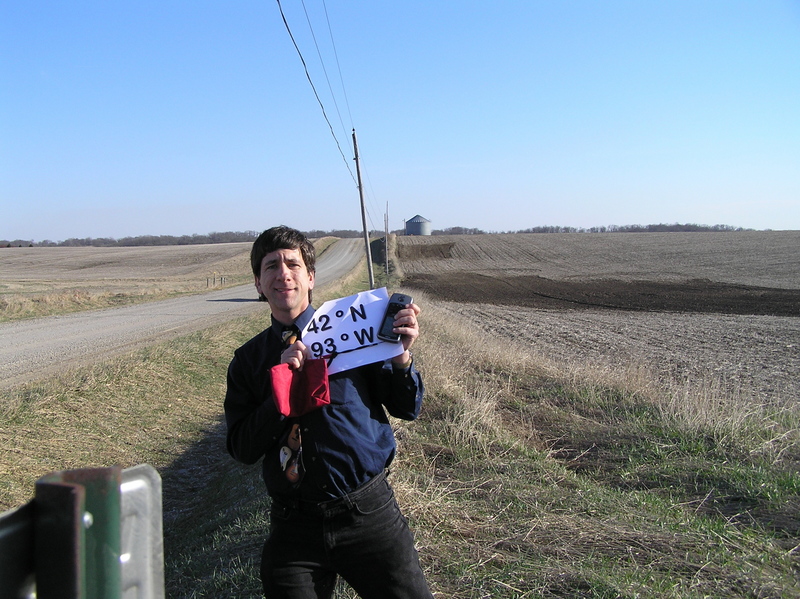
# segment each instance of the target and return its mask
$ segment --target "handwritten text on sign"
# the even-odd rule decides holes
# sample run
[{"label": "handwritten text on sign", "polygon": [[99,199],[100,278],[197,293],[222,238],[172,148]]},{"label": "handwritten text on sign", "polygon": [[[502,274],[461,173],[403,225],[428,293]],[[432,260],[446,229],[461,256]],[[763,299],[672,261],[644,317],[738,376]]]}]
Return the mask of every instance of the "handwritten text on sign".
[{"label": "handwritten text on sign", "polygon": [[386,360],[403,353],[402,344],[381,341],[376,337],[388,304],[388,293],[385,287],[326,302],[316,310],[312,319],[302,332],[302,341],[311,351],[314,358],[328,358],[328,373],[333,374],[363,365]]}]

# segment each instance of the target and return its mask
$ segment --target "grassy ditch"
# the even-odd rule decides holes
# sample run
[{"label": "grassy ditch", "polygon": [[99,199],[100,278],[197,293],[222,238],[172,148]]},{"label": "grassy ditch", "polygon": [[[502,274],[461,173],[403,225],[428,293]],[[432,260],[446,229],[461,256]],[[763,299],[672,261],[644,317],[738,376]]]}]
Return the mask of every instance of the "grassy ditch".
[{"label": "grassy ditch", "polygon": [[[414,350],[428,388],[423,416],[415,423],[395,423],[400,450],[391,475],[398,497],[415,530],[424,567],[437,597],[463,598],[506,597],[800,597],[800,446],[798,405],[744,406],[735,397],[660,388],[639,368],[622,378],[576,365],[551,362],[505,340],[490,340],[429,300],[421,296],[423,334]],[[239,466],[225,454],[222,412],[226,368],[233,350],[269,322],[266,312],[202,331],[48,381],[2,394],[0,507],[8,508],[28,500],[34,480],[50,470],[148,462],[159,468],[164,483],[166,576],[169,597],[259,597],[258,565],[269,514],[258,467]],[[349,286],[325,291],[316,301],[351,293],[364,283],[350,281]],[[353,596],[344,584],[336,595]]]},{"label": "grassy ditch", "polygon": [[693,394],[661,390],[643,371],[633,368],[624,378],[570,364],[554,364],[504,340],[491,340],[432,305],[425,322],[427,331],[419,350],[429,392],[425,416],[407,428],[398,473],[431,573],[444,597],[800,597],[800,473],[799,406],[744,406],[738,398],[720,396],[710,387]]}]

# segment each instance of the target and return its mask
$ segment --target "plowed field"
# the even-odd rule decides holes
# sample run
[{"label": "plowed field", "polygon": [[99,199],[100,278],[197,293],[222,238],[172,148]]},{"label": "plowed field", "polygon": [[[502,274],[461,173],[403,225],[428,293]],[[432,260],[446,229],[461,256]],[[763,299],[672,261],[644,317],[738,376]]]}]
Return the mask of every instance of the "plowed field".
[{"label": "plowed field", "polygon": [[247,256],[251,247],[251,243],[230,243],[226,244],[97,248],[93,247],[50,247],[8,248],[0,251],[0,293],[36,293],[58,291],[66,288],[97,289],[113,292],[123,292],[144,287],[163,286],[170,288],[181,288],[189,285],[202,290],[206,285],[206,279],[216,273],[227,275],[249,275]]},{"label": "plowed field", "polygon": [[800,232],[727,232],[721,233],[565,234],[398,237],[398,257],[406,276],[405,284],[440,300],[445,308],[462,316],[466,326],[477,326],[553,358],[612,369],[644,368],[669,384],[719,387],[766,401],[799,396],[800,376]]}]

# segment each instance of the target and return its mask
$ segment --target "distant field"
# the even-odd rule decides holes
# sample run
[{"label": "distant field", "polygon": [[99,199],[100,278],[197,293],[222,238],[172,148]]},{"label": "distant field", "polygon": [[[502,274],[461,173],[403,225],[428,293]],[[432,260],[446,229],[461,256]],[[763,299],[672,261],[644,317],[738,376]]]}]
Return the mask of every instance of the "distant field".
[{"label": "distant field", "polygon": [[97,248],[91,247],[40,247],[6,248],[0,250],[0,293],[43,293],[72,288],[122,293],[148,286],[203,289],[206,285],[206,279],[217,274],[231,277],[247,275],[249,271],[248,253],[251,243],[231,243],[200,245]]},{"label": "distant field", "polygon": [[773,232],[566,234],[398,237],[398,255],[406,276],[405,285],[425,291],[463,319],[466,326],[476,326],[526,345],[550,357],[618,371],[634,367],[647,369],[669,385],[711,385],[764,400],[799,396],[800,390],[800,232]]},{"label": "distant field", "polygon": [[411,275],[468,272],[494,276],[501,272],[506,276],[535,276],[554,281],[577,281],[614,280],[627,282],[644,281],[664,283],[703,279],[718,283],[800,290],[800,231],[770,232],[745,232],[557,234],[505,234],[415,237],[398,237],[398,256],[406,273]]}]

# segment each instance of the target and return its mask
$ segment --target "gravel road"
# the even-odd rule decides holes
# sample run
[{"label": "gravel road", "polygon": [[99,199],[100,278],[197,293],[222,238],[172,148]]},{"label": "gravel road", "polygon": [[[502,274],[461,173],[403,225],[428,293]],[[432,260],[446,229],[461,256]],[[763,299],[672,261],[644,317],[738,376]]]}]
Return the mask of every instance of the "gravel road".
[{"label": "gravel road", "polygon": [[[8,388],[151,343],[204,328],[262,307],[253,285],[245,285],[199,295],[195,295],[125,307],[93,311],[0,324],[0,388]],[[363,241],[356,239],[342,239],[325,251],[317,263],[317,286],[323,286],[340,278],[356,267],[363,258]]]}]

